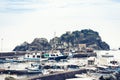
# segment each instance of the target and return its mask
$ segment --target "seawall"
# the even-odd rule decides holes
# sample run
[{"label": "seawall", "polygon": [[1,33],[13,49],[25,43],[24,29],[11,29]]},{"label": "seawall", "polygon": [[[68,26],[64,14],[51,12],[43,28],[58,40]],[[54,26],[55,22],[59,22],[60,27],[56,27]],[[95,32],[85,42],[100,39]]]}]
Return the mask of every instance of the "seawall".
[{"label": "seawall", "polygon": [[29,78],[21,79],[19,80],[64,80],[70,78],[74,78],[75,77],[75,73],[76,74],[86,73],[86,70],[84,69],[80,69],[82,70],[69,71],[62,72],[49,74],[50,75],[44,75],[38,76],[40,75]]}]

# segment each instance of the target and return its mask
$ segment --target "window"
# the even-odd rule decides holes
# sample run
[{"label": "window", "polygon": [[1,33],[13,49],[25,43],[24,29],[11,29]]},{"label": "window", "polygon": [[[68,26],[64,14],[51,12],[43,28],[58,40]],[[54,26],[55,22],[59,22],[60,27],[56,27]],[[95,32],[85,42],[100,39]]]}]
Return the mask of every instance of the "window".
[{"label": "window", "polygon": [[35,58],[35,55],[33,55],[33,58]]},{"label": "window", "polygon": [[37,54],[37,58],[40,58],[39,54],[38,56]]}]

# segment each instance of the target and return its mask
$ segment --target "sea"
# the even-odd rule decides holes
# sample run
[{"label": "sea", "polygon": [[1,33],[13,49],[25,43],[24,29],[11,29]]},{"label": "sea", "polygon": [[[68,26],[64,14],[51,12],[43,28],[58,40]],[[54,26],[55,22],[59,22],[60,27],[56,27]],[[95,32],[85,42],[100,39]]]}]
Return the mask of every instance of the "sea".
[{"label": "sea", "polygon": [[[97,54],[97,58],[96,59],[98,60],[98,64],[105,65],[103,64],[107,64],[110,60],[115,60],[119,62],[120,64],[120,50],[110,50],[108,51],[95,51]],[[25,67],[27,67],[31,65],[31,63],[34,63],[32,62],[27,62],[23,63],[3,63],[5,64],[1,63],[0,65],[0,69],[1,67],[6,69],[6,67],[7,69],[9,65],[11,70],[12,68],[13,70],[18,69],[16,70],[20,69],[19,70],[25,69]],[[30,75],[22,75],[10,74],[6,74],[0,73],[0,80],[5,80],[5,77],[13,77],[17,79],[28,78],[31,76],[35,76],[38,75],[36,76],[41,75],[43,74],[36,74],[32,75],[34,74]],[[105,57],[103,59],[102,55],[103,55],[106,54],[112,55],[115,57],[109,57],[111,58]]]}]

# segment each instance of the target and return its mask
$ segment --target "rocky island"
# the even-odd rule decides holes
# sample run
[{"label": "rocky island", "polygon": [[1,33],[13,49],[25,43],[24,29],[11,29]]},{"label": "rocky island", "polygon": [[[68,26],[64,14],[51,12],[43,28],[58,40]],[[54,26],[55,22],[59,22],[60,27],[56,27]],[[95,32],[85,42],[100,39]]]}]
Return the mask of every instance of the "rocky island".
[{"label": "rocky island", "polygon": [[72,48],[77,47],[78,44],[86,44],[86,46],[92,48],[96,50],[109,50],[110,48],[110,47],[106,42],[102,41],[102,39],[99,34],[99,33],[93,30],[89,29],[83,29],[85,30],[77,31],[79,30],[71,32],[69,31],[63,34],[59,37],[55,37],[53,38],[49,41],[45,38],[35,38],[32,42],[32,43],[25,42],[20,45],[16,46],[13,50],[14,51],[27,51],[27,50],[32,51],[39,50],[37,51],[44,50],[49,50],[55,47],[58,48],[70,48],[68,47]]}]

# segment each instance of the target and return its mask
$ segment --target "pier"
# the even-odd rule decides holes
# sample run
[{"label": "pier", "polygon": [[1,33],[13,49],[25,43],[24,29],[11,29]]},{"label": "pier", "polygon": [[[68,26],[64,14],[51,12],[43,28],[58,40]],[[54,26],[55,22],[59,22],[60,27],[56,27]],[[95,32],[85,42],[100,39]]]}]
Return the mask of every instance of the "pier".
[{"label": "pier", "polygon": [[[68,71],[56,72],[52,73],[52,72],[49,74],[43,74],[39,75],[39,74],[36,76],[32,76],[28,78],[16,79],[17,80],[64,80],[70,78],[74,78],[75,77],[75,73],[76,74],[86,73],[87,72],[86,69],[78,69],[80,70]],[[20,75],[27,74],[29,73],[25,70],[10,70],[0,69],[0,73],[3,74],[15,74]]]},{"label": "pier", "polygon": [[5,74],[15,74],[19,75],[28,74],[26,70],[10,70],[0,69],[0,73]]},{"label": "pier", "polygon": [[21,79],[18,80],[65,80],[66,79],[75,77],[75,73],[76,74],[86,73],[86,69],[79,69],[81,70],[68,71],[61,72],[53,73],[52,73],[48,75],[47,75],[33,76],[29,78]]}]

